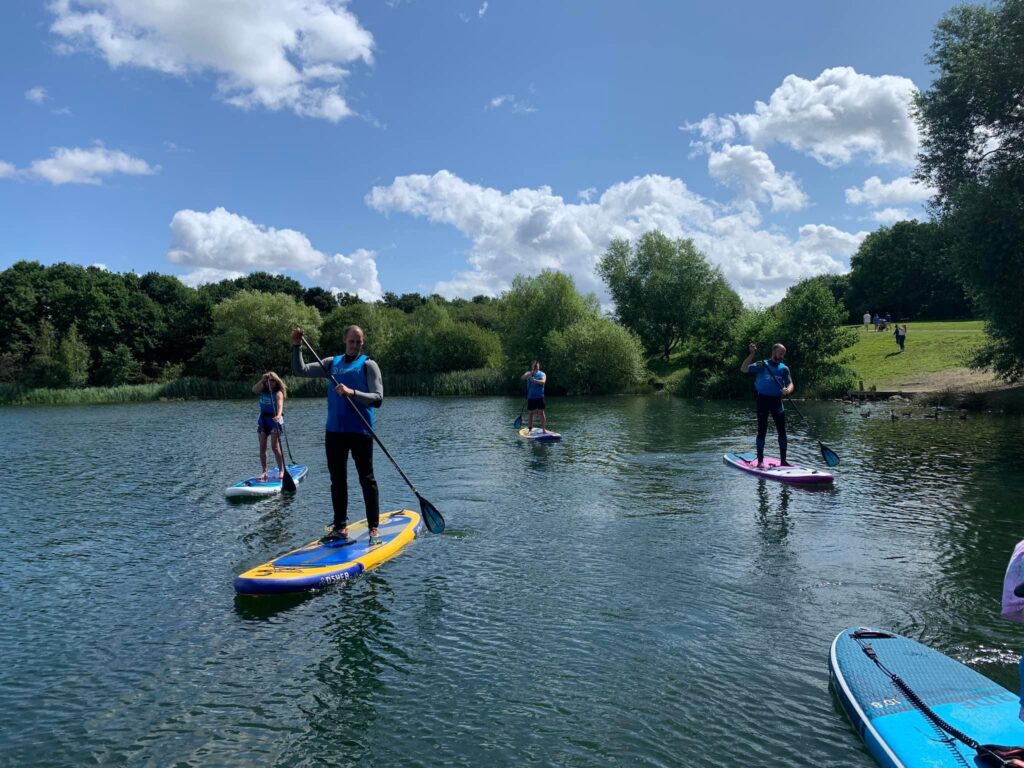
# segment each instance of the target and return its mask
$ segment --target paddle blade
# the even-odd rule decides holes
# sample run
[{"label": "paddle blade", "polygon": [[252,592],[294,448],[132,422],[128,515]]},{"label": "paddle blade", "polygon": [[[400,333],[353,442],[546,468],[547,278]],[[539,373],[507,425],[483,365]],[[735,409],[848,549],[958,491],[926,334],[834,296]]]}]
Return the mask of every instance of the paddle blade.
[{"label": "paddle blade", "polygon": [[827,446],[822,443],[819,443],[821,454],[824,460],[829,467],[837,467],[840,463],[840,458],[838,454]]},{"label": "paddle blade", "polygon": [[417,493],[421,508],[421,514],[427,527],[432,533],[439,534],[444,531],[446,525],[443,517],[439,511],[428,501]]},{"label": "paddle blade", "polygon": [[287,469],[285,467],[282,479],[282,490],[285,492],[293,493],[297,491],[297,486]]},{"label": "paddle blade", "polygon": [[514,428],[517,430],[521,429],[523,425],[522,417],[520,414],[514,422]]}]

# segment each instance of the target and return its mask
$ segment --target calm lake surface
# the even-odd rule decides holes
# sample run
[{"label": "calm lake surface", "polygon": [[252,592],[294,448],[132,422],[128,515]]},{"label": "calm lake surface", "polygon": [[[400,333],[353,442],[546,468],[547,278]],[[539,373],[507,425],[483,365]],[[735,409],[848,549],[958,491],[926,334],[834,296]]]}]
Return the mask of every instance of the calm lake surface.
[{"label": "calm lake surface", "polygon": [[[843,457],[835,490],[801,490],[759,480],[723,465],[723,452],[753,447],[753,404],[626,398],[551,400],[551,426],[567,437],[561,444],[527,445],[511,429],[521,401],[505,399],[388,399],[380,413],[380,436],[418,487],[448,518],[444,536],[425,535],[379,569],[330,590],[299,598],[236,598],[231,582],[239,572],[314,538],[331,518],[320,400],[289,400],[285,414],[294,458],[312,467],[296,496],[232,505],[222,489],[256,471],[255,403],[221,402],[3,409],[9,475],[2,513],[4,576],[0,593],[0,766],[348,766],[608,766],[874,766],[828,692],[828,645],[840,630],[855,623],[892,629],[936,646],[1013,690],[1024,629],[999,619],[1000,584],[1013,545],[1024,536],[1024,420],[999,416],[888,419],[888,404],[865,419],[849,405],[802,404],[815,429]],[[374,454],[384,510],[418,505],[379,450]],[[815,459],[816,446],[791,414],[794,459]],[[353,511],[363,513],[353,471]]]}]

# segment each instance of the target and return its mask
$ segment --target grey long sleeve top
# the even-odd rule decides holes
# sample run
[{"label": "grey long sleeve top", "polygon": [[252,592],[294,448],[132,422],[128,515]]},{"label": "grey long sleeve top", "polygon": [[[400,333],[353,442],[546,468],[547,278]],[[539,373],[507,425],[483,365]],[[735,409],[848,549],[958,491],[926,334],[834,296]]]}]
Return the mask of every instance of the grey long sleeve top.
[{"label": "grey long sleeve top", "polygon": [[[379,408],[383,401],[384,394],[382,377],[379,367],[373,359],[367,359],[365,369],[368,391],[354,390],[353,400],[364,406]],[[305,363],[303,357],[301,346],[292,345],[291,372],[296,376],[310,378],[329,378],[328,372],[334,358],[324,358],[322,366],[319,362]],[[329,387],[334,384],[329,382]]]}]

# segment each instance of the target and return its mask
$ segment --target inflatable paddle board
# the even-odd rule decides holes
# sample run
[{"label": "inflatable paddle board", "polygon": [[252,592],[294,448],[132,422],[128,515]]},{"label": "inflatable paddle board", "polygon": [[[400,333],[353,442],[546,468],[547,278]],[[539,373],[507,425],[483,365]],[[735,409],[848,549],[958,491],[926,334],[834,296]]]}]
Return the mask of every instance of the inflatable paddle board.
[{"label": "inflatable paddle board", "polygon": [[832,483],[835,479],[832,474],[824,471],[804,468],[798,465],[780,466],[780,459],[765,456],[763,463],[764,467],[759,469],[755,467],[756,453],[728,453],[723,456],[724,463],[754,475],[768,479],[787,483],[811,485]]},{"label": "inflatable paddle board", "polygon": [[[266,480],[259,480],[257,476],[239,482],[225,489],[225,497],[260,497],[282,493],[283,483],[278,467],[274,467],[268,474]],[[290,465],[286,467],[296,485],[308,474],[308,467],[304,465]]]},{"label": "inflatable paddle board", "polygon": [[370,546],[366,519],[349,525],[349,540],[323,543],[317,540],[243,573],[236,578],[234,584],[236,591],[243,594],[274,594],[303,591],[327,586],[344,581],[366,570],[374,568],[393,557],[421,531],[421,515],[410,510],[401,510],[381,514],[379,532],[382,544]]},{"label": "inflatable paddle board", "polygon": [[518,431],[518,435],[524,439],[536,441],[556,441],[562,438],[560,433],[550,431],[546,432],[540,428],[529,429],[525,427]]},{"label": "inflatable paddle board", "polygon": [[981,744],[1024,745],[1024,724],[1019,719],[1020,701],[1018,696],[971,669],[937,651],[910,639],[888,632],[852,627],[839,634],[832,643],[829,661],[830,680],[847,716],[877,762],[886,768],[931,768],[976,766],[975,751],[941,730],[921,712],[864,651],[863,646],[868,645],[887,669],[902,679],[921,700],[943,720]]}]

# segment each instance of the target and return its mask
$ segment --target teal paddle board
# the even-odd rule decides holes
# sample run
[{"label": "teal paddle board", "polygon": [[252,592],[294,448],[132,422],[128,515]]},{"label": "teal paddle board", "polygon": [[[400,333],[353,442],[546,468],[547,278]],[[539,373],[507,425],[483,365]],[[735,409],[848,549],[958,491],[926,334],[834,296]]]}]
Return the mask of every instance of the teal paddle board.
[{"label": "teal paddle board", "polygon": [[950,735],[929,719],[872,659],[871,654],[889,671],[903,680],[925,705],[944,721],[970,738],[984,745],[1024,746],[1024,725],[1019,718],[1020,701],[1018,696],[973,670],[938,651],[896,634],[879,630],[851,627],[840,633],[832,643],[829,664],[831,684],[846,714],[876,761],[886,768],[970,768],[987,764],[975,761],[976,752]]}]

